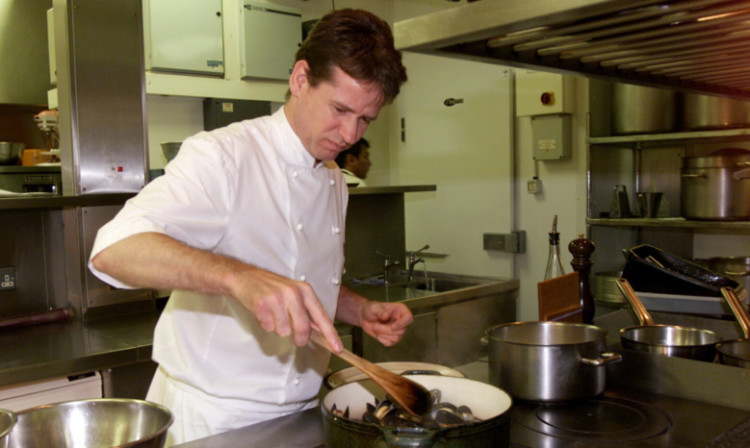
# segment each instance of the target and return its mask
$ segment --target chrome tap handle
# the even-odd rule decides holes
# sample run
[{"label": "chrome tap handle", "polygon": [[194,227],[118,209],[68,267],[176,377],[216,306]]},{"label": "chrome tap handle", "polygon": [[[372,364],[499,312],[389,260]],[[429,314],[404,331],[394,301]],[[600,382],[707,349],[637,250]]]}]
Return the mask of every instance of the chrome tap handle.
[{"label": "chrome tap handle", "polygon": [[394,261],[391,261],[391,256],[384,253],[376,249],[375,253],[380,256],[384,257],[383,274],[384,282],[386,285],[389,284],[389,273],[391,268],[396,265],[400,264],[398,260]]},{"label": "chrome tap handle", "polygon": [[408,263],[407,267],[408,273],[408,281],[410,284],[413,280],[413,274],[415,265],[421,262],[425,262],[423,257],[417,258],[417,255],[426,250],[430,248],[429,243],[418,250],[414,251],[409,251],[408,258]]}]

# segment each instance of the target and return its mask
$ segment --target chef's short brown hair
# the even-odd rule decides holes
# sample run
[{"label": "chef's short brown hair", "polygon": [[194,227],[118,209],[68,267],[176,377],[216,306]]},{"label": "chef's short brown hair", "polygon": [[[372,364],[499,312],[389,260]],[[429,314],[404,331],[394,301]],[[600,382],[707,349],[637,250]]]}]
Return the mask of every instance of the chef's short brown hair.
[{"label": "chef's short brown hair", "polygon": [[332,67],[337,66],[351,77],[359,81],[374,82],[379,85],[385,104],[391,103],[399,93],[400,87],[407,79],[406,70],[402,63],[401,52],[395,49],[392,32],[388,24],[373,14],[362,10],[343,9],[330,12],[319,20],[296,53],[295,61],[306,60],[310,68],[308,79],[313,87],[323,81],[330,81],[332,77]]}]

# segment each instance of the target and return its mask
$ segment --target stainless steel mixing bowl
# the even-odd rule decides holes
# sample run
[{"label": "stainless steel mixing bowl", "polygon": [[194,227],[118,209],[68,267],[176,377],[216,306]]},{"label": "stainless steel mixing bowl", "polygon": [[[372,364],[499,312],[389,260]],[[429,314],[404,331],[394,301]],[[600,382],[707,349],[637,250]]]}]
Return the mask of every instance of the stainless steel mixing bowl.
[{"label": "stainless steel mixing bowl", "polygon": [[17,413],[18,421],[12,431],[8,448],[33,447],[74,447],[78,448],[109,447],[137,447],[162,448],[166,441],[167,430],[174,420],[169,410],[157,404],[141,400],[127,399],[91,399],[39,406]]},{"label": "stainless steel mixing bowl", "polygon": [[13,165],[17,164],[20,159],[21,161],[22,154],[25,147],[25,143],[15,142],[0,142],[0,165]]},{"label": "stainless steel mixing bowl", "polygon": [[163,153],[167,161],[171,161],[177,154],[183,142],[162,142],[161,145]]},{"label": "stainless steel mixing bowl", "polygon": [[10,433],[15,424],[17,420],[16,414],[11,411],[0,409],[0,448],[5,448],[8,446],[8,442],[10,435]]}]

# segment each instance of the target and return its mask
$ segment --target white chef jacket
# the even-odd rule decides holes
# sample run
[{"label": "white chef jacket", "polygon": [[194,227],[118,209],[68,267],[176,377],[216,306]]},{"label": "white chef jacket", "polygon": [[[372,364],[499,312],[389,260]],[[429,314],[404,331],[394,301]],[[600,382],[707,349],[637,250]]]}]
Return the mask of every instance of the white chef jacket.
[{"label": "white chef jacket", "polygon": [[341,171],[343,175],[345,181],[347,185],[352,186],[356,186],[365,187],[367,186],[364,180],[358,177],[350,171],[342,168]]},{"label": "white chef jacket", "polygon": [[[344,260],[343,247],[348,193],[339,170],[316,162],[290,127],[282,108],[271,116],[248,120],[209,132],[202,132],[185,140],[177,157],[167,165],[164,175],[151,182],[135,197],[129,200],[115,218],[99,230],[91,256],[115,242],[137,233],[154,232],[164,233],[191,246],[228,256],[281,275],[310,283],[332,320],[335,314]],[[224,400],[234,408],[256,411],[296,409],[317,395],[330,356],[325,351],[311,346],[297,348],[291,339],[262,330],[253,315],[232,298],[175,290],[156,325],[152,357],[170,377],[209,396]],[[100,278],[116,287],[129,287],[96,270],[89,263],[89,268]]]}]

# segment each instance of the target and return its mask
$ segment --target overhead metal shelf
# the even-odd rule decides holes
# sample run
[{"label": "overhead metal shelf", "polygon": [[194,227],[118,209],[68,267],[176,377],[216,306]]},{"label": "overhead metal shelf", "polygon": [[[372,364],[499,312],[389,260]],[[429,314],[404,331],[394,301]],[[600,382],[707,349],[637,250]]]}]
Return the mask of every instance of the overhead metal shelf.
[{"label": "overhead metal shelf", "polygon": [[394,27],[396,46],[401,50],[440,54],[465,58],[486,60],[513,66],[530,67],[544,67],[556,71],[580,73],[626,82],[737,97],[750,98],[750,0],[481,0],[396,23]]}]

